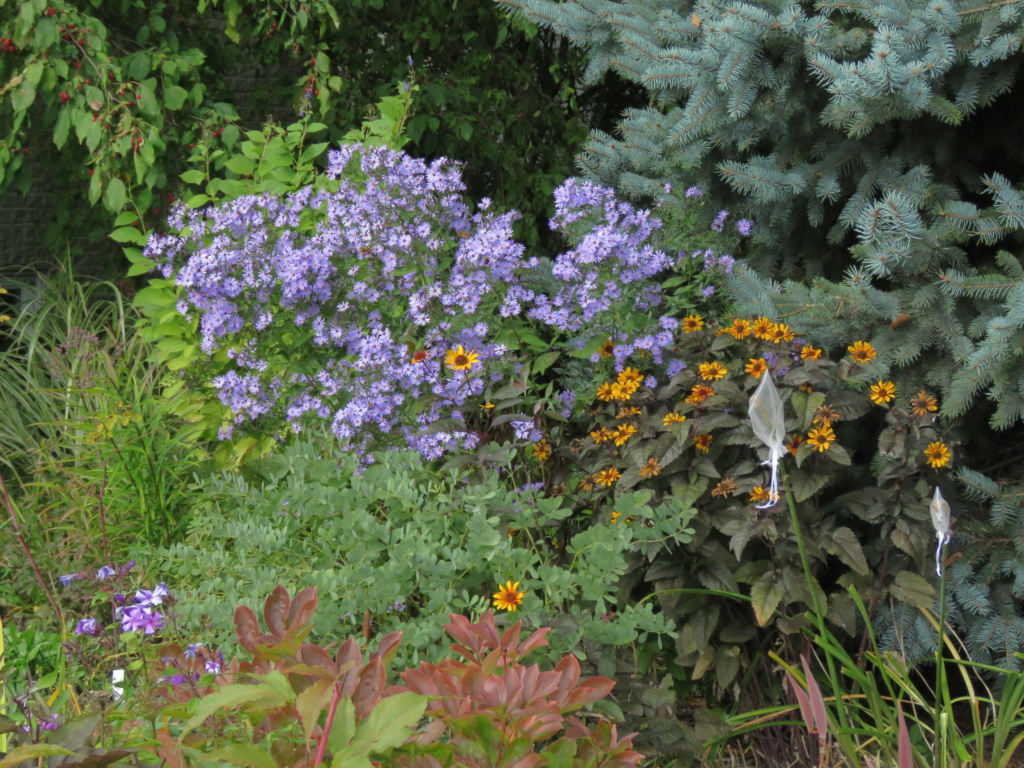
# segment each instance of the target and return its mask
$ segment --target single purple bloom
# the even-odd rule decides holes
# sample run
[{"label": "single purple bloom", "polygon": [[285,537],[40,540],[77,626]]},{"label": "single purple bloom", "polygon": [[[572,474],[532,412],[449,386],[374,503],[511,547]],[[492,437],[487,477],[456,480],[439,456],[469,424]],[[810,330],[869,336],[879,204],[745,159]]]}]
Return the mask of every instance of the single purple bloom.
[{"label": "single purple bloom", "polygon": [[701,291],[702,295],[706,298],[711,297],[715,293],[715,289],[714,285],[708,285]]},{"label": "single purple bloom", "polygon": [[722,232],[724,227],[724,223],[730,212],[726,210],[721,210],[717,215],[711,225],[711,229],[717,232]]},{"label": "single purple bloom", "polygon": [[105,565],[98,570],[96,574],[96,579],[102,581],[113,576],[115,574],[115,570],[109,565]]},{"label": "single purple bloom", "polygon": [[648,388],[652,389],[656,388],[658,384],[657,379],[653,376],[647,376],[644,381],[644,385]]},{"label": "single purple bloom", "polygon": [[152,607],[162,604],[164,598],[168,596],[169,592],[166,583],[161,582],[152,590],[138,590],[135,595],[136,600],[138,605]]},{"label": "single purple bloom", "polygon": [[185,658],[190,660],[195,658],[197,653],[204,645],[203,643],[199,642],[200,643],[188,644],[184,652]]},{"label": "single purple bloom", "polygon": [[68,587],[73,580],[80,578],[79,574],[67,574],[59,576],[59,580],[64,587]]},{"label": "single purple bloom", "polygon": [[98,634],[99,630],[98,621],[94,618],[87,618],[79,620],[74,630],[74,633],[80,635],[87,635],[94,636]]},{"label": "single purple bloom", "polygon": [[750,234],[754,225],[754,222],[746,219],[741,219],[736,223],[736,227],[742,236],[746,236]]},{"label": "single purple bloom", "polygon": [[699,187],[695,186],[692,186],[686,190],[685,197],[688,198],[700,198],[703,193]]},{"label": "single purple bloom", "polygon": [[671,360],[666,369],[666,374],[670,377],[674,376],[681,372],[687,368],[687,364],[680,360]]},{"label": "single purple bloom", "polygon": [[219,674],[221,671],[221,665],[219,662],[210,660],[205,662],[205,672],[212,674]]}]

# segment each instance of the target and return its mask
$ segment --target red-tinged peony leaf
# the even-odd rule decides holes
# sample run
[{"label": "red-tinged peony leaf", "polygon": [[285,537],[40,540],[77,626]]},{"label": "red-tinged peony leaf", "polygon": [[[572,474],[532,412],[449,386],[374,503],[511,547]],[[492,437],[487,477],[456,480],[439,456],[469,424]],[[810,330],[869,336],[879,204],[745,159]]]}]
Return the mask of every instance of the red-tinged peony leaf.
[{"label": "red-tinged peony leaf", "polygon": [[366,665],[359,677],[359,681],[352,695],[352,699],[355,710],[356,719],[360,720],[368,716],[379,701],[385,684],[385,673],[383,664],[380,658],[374,658]]},{"label": "red-tinged peony leaf", "polygon": [[286,618],[290,608],[291,601],[287,591],[282,585],[278,584],[270,595],[266,599],[264,607],[264,620],[269,632],[279,639],[283,637],[287,630]]},{"label": "red-tinged peony leaf", "polygon": [[559,708],[564,710],[568,705],[571,695],[576,688],[578,682],[580,677],[580,667],[578,662],[573,655],[570,654],[562,659],[555,667],[555,671],[561,675],[558,681],[558,692],[557,701]]},{"label": "red-tinged peony leaf", "polygon": [[547,646],[548,644],[546,636],[552,629],[545,627],[535,631],[521,644],[517,650],[518,655],[521,658],[536,648]]},{"label": "red-tinged peony leaf", "polygon": [[306,625],[312,616],[318,604],[318,599],[315,586],[299,591],[292,599],[287,618],[287,623],[289,627],[300,627]]},{"label": "red-tinged peony leaf", "polygon": [[360,672],[362,668],[362,656],[358,645],[355,640],[351,638],[342,643],[336,655],[337,672],[339,676],[339,685],[343,696],[351,696],[358,682]]},{"label": "red-tinged peony leaf", "polygon": [[238,606],[235,611],[234,620],[238,642],[248,652],[255,653],[261,641],[261,633],[255,613],[246,606]]},{"label": "red-tinged peony leaf", "polygon": [[422,695],[435,696],[440,696],[439,689],[431,676],[420,669],[408,669],[401,673],[401,678],[406,684],[408,690]]},{"label": "red-tinged peony leaf", "polygon": [[506,650],[507,652],[516,653],[518,642],[521,634],[522,620],[507,629],[502,635],[499,647]]},{"label": "red-tinged peony leaf", "polygon": [[403,636],[402,632],[398,631],[390,633],[382,638],[379,643],[377,651],[372,655],[375,657],[380,657],[385,666],[389,665],[397,652],[398,648]]},{"label": "red-tinged peony leaf", "polygon": [[300,662],[311,666],[320,667],[332,676],[337,676],[337,666],[333,658],[321,647],[317,645],[309,643],[304,643],[300,645],[297,657]]},{"label": "red-tinged peony leaf", "polygon": [[568,709],[573,710],[577,709],[602,699],[610,693],[615,684],[612,680],[601,677],[592,677],[583,682],[571,695],[568,704]]}]

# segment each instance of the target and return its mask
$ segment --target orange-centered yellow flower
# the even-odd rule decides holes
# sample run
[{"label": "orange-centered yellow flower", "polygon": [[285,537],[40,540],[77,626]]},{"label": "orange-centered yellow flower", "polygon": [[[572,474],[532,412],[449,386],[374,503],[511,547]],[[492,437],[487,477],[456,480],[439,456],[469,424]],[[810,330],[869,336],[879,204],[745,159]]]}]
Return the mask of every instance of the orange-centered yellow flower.
[{"label": "orange-centered yellow flower", "polygon": [[712,497],[719,496],[726,498],[732,495],[738,488],[737,484],[727,477],[722,480],[712,491],[711,493]]},{"label": "orange-centered yellow flower", "polygon": [[614,342],[609,338],[599,347],[598,351],[601,358],[609,357],[613,355],[614,351]]},{"label": "orange-centered yellow flower", "polygon": [[694,436],[694,443],[698,450],[707,453],[709,452],[711,443],[713,438],[712,434],[703,434]]},{"label": "orange-centered yellow flower", "polygon": [[935,441],[929,444],[924,451],[928,463],[931,467],[940,468],[949,463],[951,456],[948,446],[942,442]]},{"label": "orange-centered yellow flower", "polygon": [[686,416],[677,412],[672,412],[663,417],[663,426],[669,426],[673,424],[681,424],[687,420]]},{"label": "orange-centered yellow flower", "polygon": [[621,477],[621,473],[618,469],[611,467],[598,472],[594,477],[595,482],[600,485],[606,487],[610,486],[615,483],[615,481]]},{"label": "orange-centered yellow flower", "polygon": [[615,430],[614,437],[614,444],[617,446],[621,446],[626,443],[631,436],[637,432],[636,427],[630,424],[622,424]]},{"label": "orange-centered yellow flower", "polygon": [[638,388],[645,378],[637,369],[628,367],[617,375],[617,383],[623,386],[634,386]]},{"label": "orange-centered yellow flower", "polygon": [[470,370],[473,366],[479,362],[479,355],[475,352],[467,352],[462,345],[458,345],[455,349],[446,351],[445,362],[450,369],[457,371],[464,370]]},{"label": "orange-centered yellow flower", "polygon": [[764,504],[771,500],[771,493],[767,490],[760,486],[755,486],[750,494],[749,503],[754,504]]},{"label": "orange-centered yellow flower", "polygon": [[768,339],[774,343],[789,342],[795,338],[795,334],[790,329],[790,325],[779,323],[773,324],[769,330]]},{"label": "orange-centered yellow flower", "polygon": [[831,447],[831,443],[835,441],[836,437],[832,429],[827,426],[823,426],[812,430],[808,433],[807,442],[817,450],[822,453]]},{"label": "orange-centered yellow flower", "polygon": [[870,387],[870,398],[875,404],[882,405],[887,403],[895,398],[896,390],[894,383],[890,381],[881,381]]},{"label": "orange-centered yellow flower", "polygon": [[594,439],[595,443],[600,444],[612,439],[614,436],[614,432],[606,428],[601,427],[599,430],[590,432],[591,437]]},{"label": "orange-centered yellow flower", "polygon": [[613,384],[611,383],[604,383],[599,386],[596,393],[598,398],[604,401],[609,401],[614,399]]},{"label": "orange-centered yellow flower", "polygon": [[638,474],[642,477],[646,478],[658,475],[662,469],[662,465],[658,462],[656,458],[652,457],[647,460],[645,465],[639,469]]},{"label": "orange-centered yellow flower", "polygon": [[707,385],[695,385],[692,389],[691,394],[683,400],[686,402],[695,405],[701,404],[710,397],[714,396],[715,393],[712,387]]},{"label": "orange-centered yellow flower", "polygon": [[745,372],[754,377],[759,379],[768,369],[767,361],[763,358],[758,358],[754,359],[750,359],[750,361],[745,368]]},{"label": "orange-centered yellow flower", "polygon": [[801,349],[800,354],[801,359],[806,360],[817,360],[821,359],[823,353],[822,349],[816,348],[809,344],[805,344]]},{"label": "orange-centered yellow flower", "polygon": [[750,335],[751,331],[751,325],[749,321],[742,319],[735,319],[728,330],[736,339],[743,339]]},{"label": "orange-centered yellow flower", "polygon": [[494,602],[493,600],[494,607],[500,610],[512,611],[516,611],[519,605],[523,604],[524,591],[519,591],[520,582],[513,582],[509,581],[503,586],[499,585],[499,591],[493,594]]},{"label": "orange-centered yellow flower", "polygon": [[550,456],[551,450],[551,444],[545,439],[533,445],[533,453],[534,457],[541,461],[545,460]]},{"label": "orange-centered yellow flower", "polygon": [[715,381],[722,379],[728,372],[726,368],[718,362],[700,363],[698,370],[700,378],[704,380]]},{"label": "orange-centered yellow flower", "polygon": [[762,340],[768,340],[770,332],[774,324],[768,317],[759,317],[754,322],[751,329],[752,332],[755,337]]},{"label": "orange-centered yellow flower", "polygon": [[848,347],[851,359],[860,364],[865,364],[870,362],[877,357],[877,353],[873,347],[869,342],[859,341]]},{"label": "orange-centered yellow flower", "polygon": [[911,401],[912,413],[917,416],[927,416],[929,412],[933,412],[937,411],[937,399],[922,389]]},{"label": "orange-centered yellow flower", "polygon": [[703,319],[700,315],[692,314],[683,319],[680,323],[685,333],[689,333],[698,331],[702,329],[704,325]]},{"label": "orange-centered yellow flower", "polygon": [[620,419],[628,418],[634,416],[638,416],[642,413],[640,409],[636,407],[621,407],[615,418]]}]

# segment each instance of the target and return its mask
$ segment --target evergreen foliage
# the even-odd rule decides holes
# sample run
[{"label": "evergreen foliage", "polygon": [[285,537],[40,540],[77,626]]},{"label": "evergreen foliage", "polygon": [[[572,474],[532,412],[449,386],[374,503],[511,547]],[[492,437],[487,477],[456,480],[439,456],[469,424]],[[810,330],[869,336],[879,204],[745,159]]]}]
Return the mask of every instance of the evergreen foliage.
[{"label": "evergreen foliage", "polygon": [[[745,313],[787,318],[800,324],[814,340],[835,343],[849,327],[871,327],[885,366],[902,368],[909,387],[927,385],[943,391],[943,415],[960,416],[984,395],[998,403],[990,421],[998,429],[1024,420],[1021,267],[1014,256],[991,246],[1015,247],[1024,218],[1024,201],[1015,184],[1021,179],[1021,143],[1005,123],[1019,114],[1020,94],[1010,94],[1020,62],[1024,3],[941,0],[929,4],[893,0],[840,3],[703,1],[697,3],[521,0],[499,0],[590,50],[589,83],[611,70],[643,86],[651,96],[649,107],[624,112],[617,136],[595,131],[579,161],[587,173],[636,197],[652,194],[666,182],[707,184],[722,207],[739,208],[758,221],[759,250],[749,261],[757,274],[739,269],[732,285]],[[798,278],[776,286],[768,280],[782,276]]]}]

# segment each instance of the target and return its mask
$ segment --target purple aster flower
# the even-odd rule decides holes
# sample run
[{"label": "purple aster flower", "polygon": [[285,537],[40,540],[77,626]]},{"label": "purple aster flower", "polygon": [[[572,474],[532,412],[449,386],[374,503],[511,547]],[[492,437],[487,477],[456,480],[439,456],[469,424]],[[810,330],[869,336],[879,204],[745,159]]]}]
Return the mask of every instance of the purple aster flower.
[{"label": "purple aster flower", "polygon": [[701,294],[706,298],[711,297],[715,292],[715,285],[709,285],[702,289]]},{"label": "purple aster flower", "polygon": [[99,630],[98,621],[94,618],[86,618],[78,621],[78,622],[74,630],[74,634],[94,636],[98,634]]},{"label": "purple aster flower", "polygon": [[692,186],[686,190],[685,195],[686,198],[700,198],[703,194],[702,190],[696,186]]},{"label": "purple aster flower", "polygon": [[668,363],[666,370],[667,375],[670,377],[674,376],[681,372],[687,368],[687,364],[680,360],[673,360]]},{"label": "purple aster flower", "polygon": [[736,228],[742,236],[746,236],[750,234],[754,225],[754,222],[744,218],[739,220],[736,224]]},{"label": "purple aster flower", "polygon": [[729,211],[725,210],[721,210],[716,216],[711,225],[711,229],[717,232],[722,232],[724,227],[725,220],[729,215]]},{"label": "purple aster flower", "polygon": [[644,381],[644,385],[648,388],[653,389],[657,387],[658,383],[657,379],[653,376],[648,375]]}]

